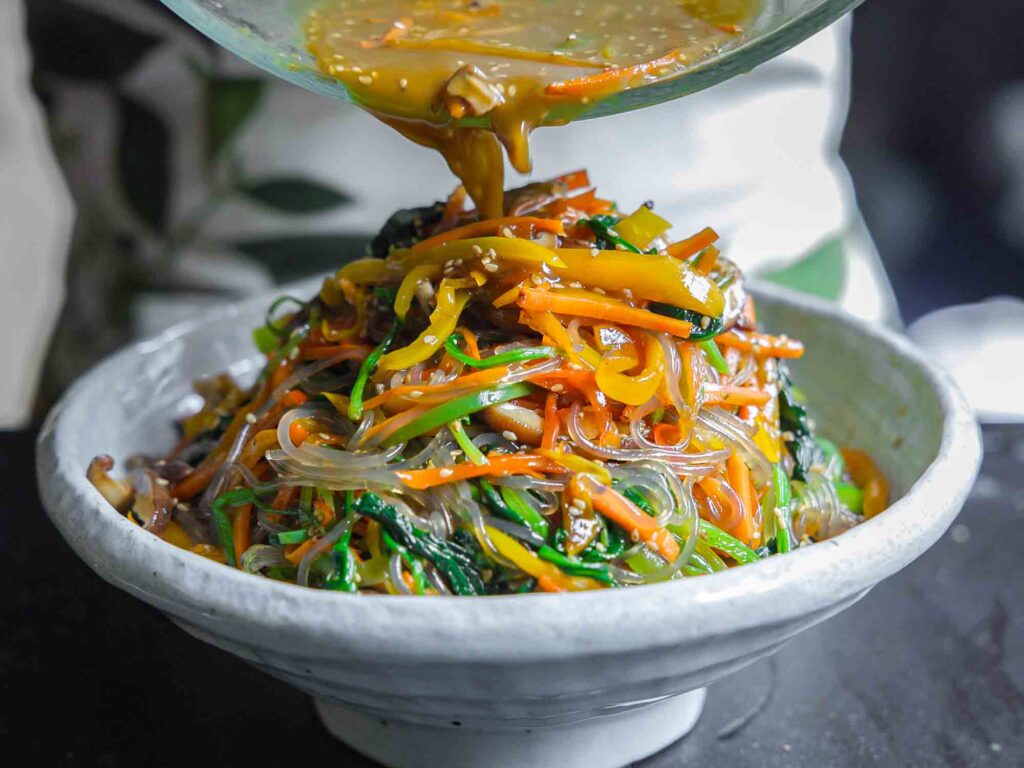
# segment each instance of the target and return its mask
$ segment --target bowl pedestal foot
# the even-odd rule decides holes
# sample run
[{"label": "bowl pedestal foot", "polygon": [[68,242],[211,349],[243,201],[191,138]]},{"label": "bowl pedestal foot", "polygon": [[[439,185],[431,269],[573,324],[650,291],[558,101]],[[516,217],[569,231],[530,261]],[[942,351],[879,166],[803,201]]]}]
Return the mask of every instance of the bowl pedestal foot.
[{"label": "bowl pedestal foot", "polygon": [[485,721],[424,724],[371,715],[319,699],[315,700],[317,712],[329,732],[359,752],[391,768],[548,768],[619,768],[660,751],[689,732],[696,724],[704,704],[705,692],[703,688],[646,705],[570,723],[537,727],[488,727]]}]

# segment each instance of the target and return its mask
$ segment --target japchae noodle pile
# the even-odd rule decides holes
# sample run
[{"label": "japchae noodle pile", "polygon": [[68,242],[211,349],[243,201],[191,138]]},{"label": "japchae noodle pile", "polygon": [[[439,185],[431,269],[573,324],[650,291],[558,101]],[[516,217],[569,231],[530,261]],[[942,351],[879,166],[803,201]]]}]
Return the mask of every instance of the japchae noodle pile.
[{"label": "japchae noodle pile", "polygon": [[665,236],[670,226],[646,203],[626,217],[595,193],[584,171],[506,192],[504,218],[479,221],[460,189],[445,203],[395,214],[372,242],[372,256],[343,266],[312,300],[281,297],[253,335],[267,362],[255,384],[245,391],[225,376],[197,382],[205,407],[180,423],[183,439],[165,459],[133,458],[128,483],[110,477],[111,458],[94,459],[88,475],[117,509],[165,540],[252,573],[318,588],[350,592],[471,595],[598,589],[715,573],[836,535],[885,508],[887,484],[870,457],[815,436],[801,393],[789,382],[785,361],[804,354],[798,340],[758,332],[754,304],[736,267],[718,252],[711,228],[675,242]]}]

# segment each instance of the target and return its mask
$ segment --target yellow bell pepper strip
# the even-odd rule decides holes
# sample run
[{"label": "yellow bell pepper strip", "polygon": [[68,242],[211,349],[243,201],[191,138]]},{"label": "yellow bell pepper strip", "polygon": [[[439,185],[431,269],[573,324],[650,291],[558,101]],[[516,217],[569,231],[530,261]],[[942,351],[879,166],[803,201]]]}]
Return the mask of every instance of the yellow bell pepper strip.
[{"label": "yellow bell pepper strip", "polygon": [[719,236],[712,227],[707,227],[689,238],[673,243],[666,248],[666,253],[671,256],[677,259],[687,259],[708,247],[718,240]]},{"label": "yellow bell pepper strip", "polygon": [[655,301],[716,317],[723,313],[724,299],[721,289],[712,279],[695,271],[685,262],[666,255],[635,254],[624,251],[593,251],[589,249],[573,249],[559,248],[556,253],[566,266],[555,269],[556,273],[563,281],[578,281],[592,288],[614,291],[630,290],[636,299]]},{"label": "yellow bell pepper strip", "polygon": [[589,291],[570,288],[554,290],[547,290],[523,287],[517,303],[522,309],[533,312],[550,312],[577,317],[583,317],[619,323],[649,330],[665,332],[681,338],[688,338],[693,328],[691,323],[629,306],[614,298]]},{"label": "yellow bell pepper strip", "polygon": [[626,376],[622,372],[636,366],[637,359],[631,355],[612,352],[603,356],[595,374],[597,385],[608,397],[628,405],[638,406],[647,402],[656,394],[664,378],[665,372],[664,360],[661,346],[655,338],[647,337],[645,348],[646,359],[644,369],[637,376]]},{"label": "yellow bell pepper strip", "polygon": [[648,515],[633,503],[612,488],[601,484],[582,474],[579,478],[586,486],[593,500],[594,507],[607,518],[628,531],[637,538],[643,541],[669,562],[675,561],[680,555],[679,544],[668,530],[658,524],[656,519]]},{"label": "yellow bell pepper strip", "polygon": [[329,278],[321,292],[321,296],[342,280],[347,280],[357,285],[373,285],[385,283],[402,276],[403,272],[397,268],[390,259],[386,260],[368,257],[349,262],[339,269],[334,278]]},{"label": "yellow bell pepper strip", "polygon": [[421,241],[412,246],[412,251],[421,251],[447,243],[454,240],[473,238],[482,236],[499,234],[505,227],[530,227],[537,231],[544,232],[551,232],[558,235],[564,235],[563,223],[557,219],[548,219],[525,216],[512,216],[493,219],[489,219],[472,223],[446,231]]},{"label": "yellow bell pepper strip", "polygon": [[716,342],[722,346],[730,347],[768,357],[785,358],[795,359],[803,356],[805,349],[802,343],[783,335],[776,336],[734,329],[720,334],[716,338]]},{"label": "yellow bell pepper strip", "polygon": [[542,590],[552,592],[575,591],[598,589],[603,586],[592,578],[565,575],[557,566],[540,558],[509,535],[491,526],[486,526],[486,531],[497,552],[526,574],[536,579]]},{"label": "yellow bell pepper strip", "polygon": [[431,357],[443,344],[456,327],[463,309],[470,295],[464,291],[456,291],[447,280],[442,280],[436,294],[436,306],[430,316],[428,327],[420,334],[416,340],[407,346],[384,355],[380,360],[379,366],[383,370],[402,370],[413,366]]},{"label": "yellow bell pepper strip", "polygon": [[415,470],[399,470],[394,473],[402,483],[411,488],[418,490],[423,490],[450,483],[481,477],[497,477],[509,475],[549,472],[556,470],[545,457],[525,453],[498,455],[492,453],[488,458],[488,463],[480,466],[468,462],[449,467]]},{"label": "yellow bell pepper strip", "polygon": [[402,280],[395,297],[394,306],[395,313],[400,319],[404,320],[410,308],[418,286],[424,280],[434,280],[440,277],[442,273],[442,265],[433,263],[427,263],[416,266],[409,271]]},{"label": "yellow bell pepper strip", "polygon": [[501,264],[504,260],[519,267],[538,268],[544,263],[555,269],[564,265],[556,252],[533,241],[520,238],[513,238],[489,236],[451,241],[442,245],[422,250],[405,249],[396,251],[385,261],[402,275],[415,265],[425,263],[436,263],[441,265],[457,259],[470,260],[479,260],[484,253],[493,250],[496,263]]},{"label": "yellow bell pepper strip", "polygon": [[880,513],[888,506],[889,490],[889,484],[879,468],[870,455],[863,451],[845,447],[841,452],[846,463],[846,469],[853,481],[863,491],[862,508],[865,518],[870,518]]},{"label": "yellow bell pepper strip", "polygon": [[408,440],[436,429],[451,422],[495,405],[532,394],[537,389],[531,384],[520,382],[507,385],[482,389],[449,400],[428,410],[383,440],[381,445],[386,448]]},{"label": "yellow bell pepper strip", "polygon": [[576,473],[586,473],[594,476],[602,483],[606,485],[611,484],[611,476],[608,470],[603,464],[562,450],[550,449],[538,449],[535,453],[563,466]]},{"label": "yellow bell pepper strip", "polygon": [[672,226],[669,222],[657,214],[649,207],[642,205],[634,212],[614,225],[614,229],[617,234],[639,249],[643,250],[649,247],[654,240],[666,232]]}]

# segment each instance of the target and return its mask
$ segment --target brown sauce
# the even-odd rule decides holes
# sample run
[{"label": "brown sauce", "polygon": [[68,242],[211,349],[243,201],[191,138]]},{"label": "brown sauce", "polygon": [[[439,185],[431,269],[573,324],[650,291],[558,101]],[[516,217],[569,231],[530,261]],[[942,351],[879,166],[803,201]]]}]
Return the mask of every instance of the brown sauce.
[{"label": "brown sauce", "polygon": [[758,0],[637,0],[633,3],[598,0],[330,0],[309,14],[305,30],[308,48],[324,73],[342,82],[357,103],[417,143],[438,150],[464,185],[483,218],[502,215],[503,146],[512,166],[522,174],[531,170],[528,137],[538,124],[567,121],[593,103],[625,89],[677,74],[738,41],[758,6]]}]

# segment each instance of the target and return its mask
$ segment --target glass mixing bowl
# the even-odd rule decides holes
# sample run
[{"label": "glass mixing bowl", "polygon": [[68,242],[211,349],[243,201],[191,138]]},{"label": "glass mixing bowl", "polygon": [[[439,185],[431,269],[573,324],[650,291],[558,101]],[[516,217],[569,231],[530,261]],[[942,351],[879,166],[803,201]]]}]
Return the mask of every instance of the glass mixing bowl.
[{"label": "glass mixing bowl", "polygon": [[[301,87],[347,102],[354,100],[343,84],[320,73],[304,46],[301,22],[307,12],[323,0],[163,0],[171,9],[204,34],[249,62]],[[582,119],[618,113],[656,104],[698,91],[742,73],[800,43],[857,5],[863,0],[765,0],[756,19],[729,47],[672,77],[617,93],[592,104],[581,113],[574,108],[575,119]],[[555,111],[548,116],[549,121],[557,122],[562,117]]]}]

